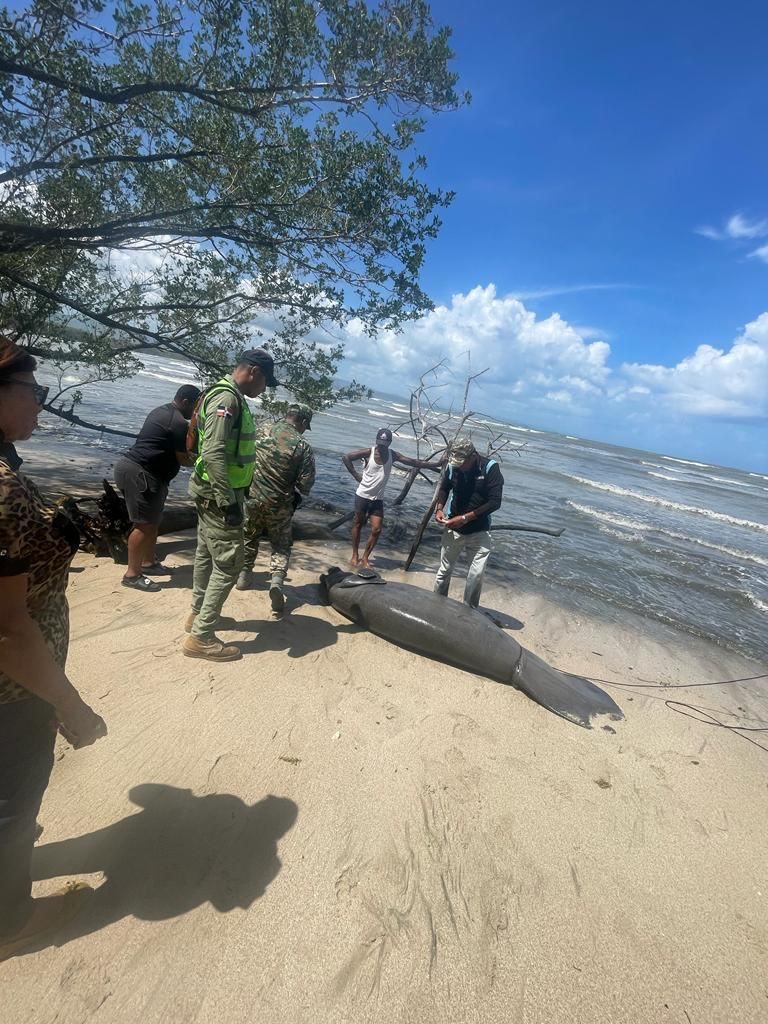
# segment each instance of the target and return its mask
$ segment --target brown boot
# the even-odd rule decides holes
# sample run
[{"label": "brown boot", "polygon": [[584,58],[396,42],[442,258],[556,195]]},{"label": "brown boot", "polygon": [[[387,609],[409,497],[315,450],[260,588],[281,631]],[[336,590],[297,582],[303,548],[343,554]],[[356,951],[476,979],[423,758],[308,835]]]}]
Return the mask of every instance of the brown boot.
[{"label": "brown boot", "polygon": [[219,662],[233,661],[241,658],[242,654],[239,648],[233,645],[226,645],[216,637],[201,638],[191,634],[185,638],[182,647],[182,653],[190,657]]}]

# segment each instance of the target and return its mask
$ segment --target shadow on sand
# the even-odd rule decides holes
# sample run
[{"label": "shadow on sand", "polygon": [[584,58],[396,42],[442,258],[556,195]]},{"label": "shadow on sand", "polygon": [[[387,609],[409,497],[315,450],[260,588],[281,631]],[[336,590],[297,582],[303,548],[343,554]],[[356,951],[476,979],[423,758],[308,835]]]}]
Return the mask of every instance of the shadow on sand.
[{"label": "shadow on sand", "polygon": [[161,921],[180,916],[209,901],[221,914],[237,908],[247,908],[264,893],[281,869],[276,843],[295,823],[299,807],[290,799],[269,795],[251,806],[232,794],[195,795],[189,790],[149,782],[130,789],[129,797],[141,810],[98,831],[34,849],[32,877],[36,880],[103,872],[105,879],[81,914],[64,931],[57,933],[52,943],[58,945],[95,932],[129,915],[145,921]]},{"label": "shadow on sand", "polygon": [[274,621],[258,620],[238,621],[230,626],[223,627],[221,631],[228,629],[257,634],[251,639],[231,641],[239,647],[243,655],[259,654],[268,651],[285,651],[289,658],[299,658],[313,652],[335,644],[340,634],[360,632],[360,628],[352,624],[336,626],[318,617],[292,613]]}]

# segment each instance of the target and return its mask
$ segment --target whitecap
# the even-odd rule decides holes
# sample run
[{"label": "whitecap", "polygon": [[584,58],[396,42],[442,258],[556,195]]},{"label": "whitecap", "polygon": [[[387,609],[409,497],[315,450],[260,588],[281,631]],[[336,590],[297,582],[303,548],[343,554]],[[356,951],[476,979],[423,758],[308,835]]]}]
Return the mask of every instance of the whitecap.
[{"label": "whitecap", "polygon": [[759,523],[731,516],[717,511],[684,504],[672,501],[656,496],[643,494],[632,490],[578,476],[574,476],[570,478],[586,486],[610,493],[678,511],[700,515],[719,521],[768,533],[768,524]]},{"label": "whitecap", "polygon": [[706,474],[697,474],[697,477],[702,477],[719,483],[730,484],[737,486],[747,487],[754,486],[747,482],[734,480],[729,478],[723,478],[718,476]]},{"label": "whitecap", "polygon": [[746,596],[755,608],[763,612],[768,613],[768,603],[750,592],[746,592]]},{"label": "whitecap", "polygon": [[704,468],[710,468],[710,464],[706,464],[690,460],[681,459],[667,456],[660,456],[665,460],[683,464],[688,465]]},{"label": "whitecap", "polygon": [[619,514],[596,509],[590,506],[567,500],[567,504],[576,511],[603,522],[629,530],[635,534],[639,532],[648,533],[655,533],[690,544],[694,544],[720,553],[735,559],[753,562],[763,566],[768,566],[768,559],[755,553],[715,543],[677,531],[666,529],[655,524],[639,521]]}]

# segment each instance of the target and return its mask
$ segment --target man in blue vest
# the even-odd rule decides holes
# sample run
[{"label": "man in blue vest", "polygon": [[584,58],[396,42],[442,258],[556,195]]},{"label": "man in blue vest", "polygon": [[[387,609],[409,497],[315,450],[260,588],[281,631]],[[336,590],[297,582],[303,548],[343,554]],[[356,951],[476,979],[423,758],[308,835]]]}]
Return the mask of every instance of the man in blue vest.
[{"label": "man in blue vest", "polygon": [[235,584],[244,560],[243,509],[245,498],[253,478],[255,458],[255,426],[246,398],[256,398],[268,387],[277,387],[273,359],[266,350],[260,348],[244,352],[232,373],[215,384],[204,394],[197,409],[197,456],[189,487],[198,511],[198,536],[193,579],[192,609],[185,626],[188,635],[181,649],[186,656],[214,661],[231,661],[242,657],[239,647],[223,644],[215,635],[214,630],[224,604]]},{"label": "man in blue vest", "polygon": [[492,548],[490,529],[491,514],[501,506],[504,481],[498,464],[495,459],[482,457],[468,437],[460,437],[451,444],[447,466],[440,483],[437,499],[435,518],[444,528],[441,550],[441,559],[434,585],[434,592],[444,596],[448,595],[452,574],[462,551],[466,550],[471,560],[466,579],[463,600],[468,606],[478,608],[486,565]]}]

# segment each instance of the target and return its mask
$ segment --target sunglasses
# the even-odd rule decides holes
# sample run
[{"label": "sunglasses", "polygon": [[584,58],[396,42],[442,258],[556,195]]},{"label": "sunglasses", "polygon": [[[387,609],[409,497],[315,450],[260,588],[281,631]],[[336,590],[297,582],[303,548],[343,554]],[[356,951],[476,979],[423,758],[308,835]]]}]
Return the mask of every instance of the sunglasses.
[{"label": "sunglasses", "polygon": [[32,390],[37,404],[43,407],[47,399],[50,390],[48,386],[44,386],[34,383],[12,380],[8,380],[0,381],[0,385],[13,385],[27,388]]}]

